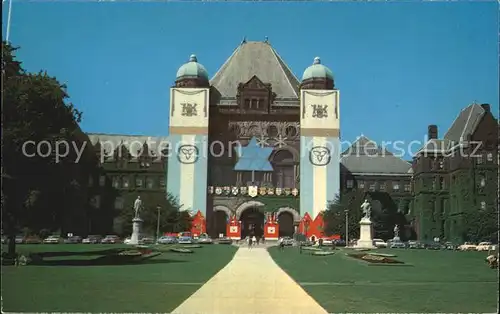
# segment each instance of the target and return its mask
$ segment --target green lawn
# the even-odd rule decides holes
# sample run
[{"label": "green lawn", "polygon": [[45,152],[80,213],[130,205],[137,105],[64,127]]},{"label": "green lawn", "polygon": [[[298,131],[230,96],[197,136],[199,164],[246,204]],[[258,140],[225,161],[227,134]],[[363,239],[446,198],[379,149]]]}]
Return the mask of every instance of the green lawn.
[{"label": "green lawn", "polygon": [[209,245],[195,249],[193,254],[165,253],[142,264],[131,265],[75,266],[75,260],[84,261],[98,257],[86,254],[90,251],[97,251],[120,247],[116,245],[61,245],[18,245],[18,252],[68,252],[73,255],[48,258],[54,261],[54,266],[2,266],[2,286],[3,310],[9,312],[170,312],[215,274],[231,260],[237,248],[229,245]]},{"label": "green lawn", "polygon": [[270,248],[271,255],[278,264],[329,312],[478,312],[495,313],[497,308],[498,272],[489,268],[484,260],[487,254],[483,252],[467,252],[384,249],[376,252],[397,254],[397,259],[413,266],[370,266],[362,261],[358,261],[346,256],[344,250],[337,250],[334,256],[313,256],[307,253],[299,254],[298,248],[288,248],[282,253],[276,248]]}]

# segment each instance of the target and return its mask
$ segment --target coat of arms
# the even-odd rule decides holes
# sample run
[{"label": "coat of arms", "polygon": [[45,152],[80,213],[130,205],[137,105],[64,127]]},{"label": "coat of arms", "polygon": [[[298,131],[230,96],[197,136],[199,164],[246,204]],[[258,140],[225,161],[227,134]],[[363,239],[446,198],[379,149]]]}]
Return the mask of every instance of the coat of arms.
[{"label": "coat of arms", "polygon": [[268,227],[268,233],[271,234],[275,234],[276,232],[276,228],[274,227]]},{"label": "coat of arms", "polygon": [[293,188],[295,189],[292,189],[291,193],[293,196],[297,196],[299,193],[299,192],[297,188]]},{"label": "coat of arms", "polygon": [[247,187],[240,187],[240,194],[243,195],[247,195],[248,189]]},{"label": "coat of arms", "polygon": [[256,197],[258,194],[258,187],[256,186],[248,186],[248,195],[251,197]]},{"label": "coat of arms", "polygon": [[286,196],[289,196],[291,193],[291,189],[289,188],[284,188],[284,190],[283,191]]},{"label": "coat of arms", "polygon": [[276,188],[275,193],[278,197],[279,196],[282,195],[283,191],[282,188]]},{"label": "coat of arms", "polygon": [[270,195],[274,195],[274,188],[273,187],[269,187],[267,191],[267,194]]},{"label": "coat of arms", "polygon": [[223,191],[225,195],[229,195],[231,192],[231,188],[229,186],[225,186],[223,189]]},{"label": "coat of arms", "polygon": [[234,186],[233,185],[231,192],[232,194],[236,196],[238,194],[239,190],[239,188]]},{"label": "coat of arms", "polygon": [[210,195],[214,193],[214,187],[212,186],[208,186],[208,194],[210,194]]},{"label": "coat of arms", "polygon": [[221,195],[222,193],[222,188],[220,187],[216,187],[215,190],[215,194],[217,195]]},{"label": "coat of arms", "polygon": [[262,195],[266,195],[267,193],[267,188],[265,187],[260,187],[259,190],[259,194]]}]

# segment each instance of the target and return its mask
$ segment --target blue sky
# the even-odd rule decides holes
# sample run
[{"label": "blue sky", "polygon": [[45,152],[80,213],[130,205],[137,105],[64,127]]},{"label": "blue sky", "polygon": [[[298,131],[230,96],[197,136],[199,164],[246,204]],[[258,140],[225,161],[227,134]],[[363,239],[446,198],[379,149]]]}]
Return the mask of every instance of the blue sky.
[{"label": "blue sky", "polygon": [[[12,43],[21,47],[17,55],[28,71],[46,70],[67,85],[71,100],[83,113],[83,131],[121,134],[168,135],[169,89],[174,82],[177,69],[194,53],[212,76],[231,54],[245,35],[248,40],[264,40],[265,36],[299,78],[316,55],[334,72],[337,87],[341,92],[341,132],[343,140],[353,140],[362,133],[375,141],[423,140],[429,124],[438,124],[440,137],[451,124],[461,109],[475,100],[479,103],[489,103],[498,117],[498,3],[493,2],[332,3],[217,3],[143,2],[121,3],[14,1],[10,37]],[[7,6],[3,3],[3,35],[6,27]]]}]

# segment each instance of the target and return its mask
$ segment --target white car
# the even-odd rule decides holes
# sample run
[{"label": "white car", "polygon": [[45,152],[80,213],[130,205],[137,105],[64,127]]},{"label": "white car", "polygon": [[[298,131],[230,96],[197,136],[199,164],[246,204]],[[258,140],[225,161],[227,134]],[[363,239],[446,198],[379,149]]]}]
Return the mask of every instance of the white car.
[{"label": "white car", "polygon": [[378,248],[387,248],[388,244],[384,241],[381,239],[373,239],[373,245]]},{"label": "white car", "polygon": [[479,251],[488,251],[492,250],[492,246],[493,247],[491,242],[481,242],[476,246],[476,250]]},{"label": "white car", "polygon": [[459,246],[459,250],[464,251],[472,251],[476,250],[476,245],[470,242],[465,242],[465,243]]},{"label": "white car", "polygon": [[62,242],[62,238],[60,236],[56,236],[52,235],[43,240],[43,243],[46,244],[58,244]]}]

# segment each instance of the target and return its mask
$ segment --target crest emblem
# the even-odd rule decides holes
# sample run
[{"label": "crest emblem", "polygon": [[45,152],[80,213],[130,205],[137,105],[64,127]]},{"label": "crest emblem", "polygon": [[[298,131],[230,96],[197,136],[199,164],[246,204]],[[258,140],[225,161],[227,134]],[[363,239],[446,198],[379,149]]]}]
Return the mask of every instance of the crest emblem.
[{"label": "crest emblem", "polygon": [[283,192],[281,188],[276,188],[275,193],[278,197],[279,196],[282,195],[282,191]]},{"label": "crest emblem", "polygon": [[185,164],[191,164],[195,163],[198,159],[199,151],[197,147],[193,145],[181,145],[178,150],[177,157],[180,163]]},{"label": "crest emblem", "polygon": [[293,196],[297,196],[299,193],[299,192],[297,188],[293,188],[295,189],[292,189],[291,193]]},{"label": "crest emblem", "polygon": [[237,187],[232,187],[231,193],[234,195],[237,195],[239,191],[239,188]]},{"label": "crest emblem", "polygon": [[214,187],[212,186],[208,186],[208,194],[213,194],[214,192]]},{"label": "crest emblem", "polygon": [[260,187],[259,190],[259,194],[262,195],[266,195],[267,191],[267,188],[265,187]]},{"label": "crest emblem", "polygon": [[276,228],[274,227],[268,227],[268,233],[271,234],[275,234],[276,232]]},{"label": "crest emblem", "polygon": [[223,186],[223,191],[225,195],[229,195],[231,191],[231,188],[229,186],[225,186],[224,188]]},{"label": "crest emblem", "polygon": [[249,186],[248,189],[248,195],[251,197],[256,197],[258,194],[258,187],[256,186]]},{"label": "crest emblem", "polygon": [[197,116],[197,104],[195,103],[181,103],[182,109],[181,115],[184,116],[190,117],[195,116]]},{"label": "crest emblem", "polygon": [[286,196],[289,196],[291,193],[291,188],[284,188],[284,191],[283,191]]},{"label": "crest emblem", "polygon": [[309,154],[310,163],[316,166],[325,166],[330,163],[331,158],[330,149],[326,147],[322,146],[317,146],[312,148]]},{"label": "crest emblem", "polygon": [[222,188],[220,187],[216,187],[215,190],[215,194],[220,195],[222,194]]},{"label": "crest emblem", "polygon": [[267,194],[270,195],[274,195],[274,188],[270,187],[269,189],[268,187]]},{"label": "crest emblem", "polygon": [[237,233],[238,231],[238,226],[230,226],[230,233]]},{"label": "crest emblem", "polygon": [[240,190],[240,194],[242,195],[246,195],[248,191],[247,187],[241,187]]},{"label": "crest emblem", "polygon": [[329,117],[328,116],[327,105],[319,105],[313,104],[315,105],[311,105],[313,109],[312,117],[315,118],[320,118],[320,119]]}]

